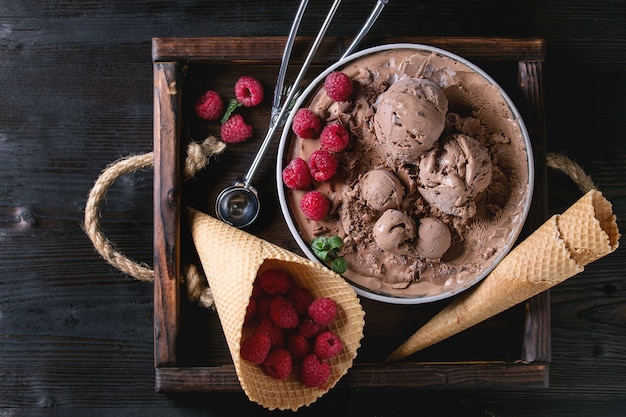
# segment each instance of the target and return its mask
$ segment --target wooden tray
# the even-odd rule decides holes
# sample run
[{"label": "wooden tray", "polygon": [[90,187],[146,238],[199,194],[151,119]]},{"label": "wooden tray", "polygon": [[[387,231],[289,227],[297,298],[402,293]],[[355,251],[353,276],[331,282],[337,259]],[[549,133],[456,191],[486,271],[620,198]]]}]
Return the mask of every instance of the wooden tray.
[{"label": "wooden tray", "polygon": [[[181,280],[181,266],[189,262],[198,262],[182,211],[188,205],[214,215],[214,201],[218,192],[247,170],[267,129],[272,92],[285,41],[284,37],[242,38],[153,39],[154,95],[154,143],[155,165],[154,196],[154,235],[155,281],[154,307],[156,390],[172,392],[241,390],[224,338],[217,314],[188,302]],[[336,389],[397,388],[547,388],[550,357],[550,320],[549,293],[545,292],[468,330],[397,363],[385,364],[386,356],[446,304],[446,300],[426,305],[398,306],[362,299],[366,317],[365,336],[354,365]],[[433,45],[463,56],[486,70],[509,94],[523,115],[532,140],[536,167],[536,184],[532,207],[521,238],[538,227],[547,217],[545,161],[545,124],[542,81],[545,44],[539,39],[468,38],[388,38],[367,40],[363,47],[386,43],[407,42]],[[244,74],[253,75],[265,83],[267,97],[259,107],[242,111],[253,126],[255,134],[246,144],[231,145],[192,180],[183,182],[181,166],[189,140],[202,140],[211,133],[219,137],[219,122],[200,122],[193,114],[193,101],[208,88],[219,91],[226,101],[234,96],[233,86],[236,79]],[[262,210],[259,221],[247,231],[302,255],[289,232],[279,208],[274,177],[274,166],[278,137],[255,178],[255,186],[260,190]],[[312,78],[337,59],[350,40],[326,37],[308,74]],[[311,42],[311,38],[298,38],[295,45],[289,77],[294,78]]]}]

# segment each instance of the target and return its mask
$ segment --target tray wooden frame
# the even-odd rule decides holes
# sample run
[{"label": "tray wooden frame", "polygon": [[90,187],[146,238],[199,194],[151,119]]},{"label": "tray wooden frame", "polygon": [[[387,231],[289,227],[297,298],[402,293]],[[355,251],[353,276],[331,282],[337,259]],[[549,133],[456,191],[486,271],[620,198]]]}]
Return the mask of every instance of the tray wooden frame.
[{"label": "tray wooden frame", "polygon": [[[181,244],[181,208],[185,199],[181,191],[181,96],[184,66],[198,62],[223,64],[236,63],[279,63],[285,41],[284,37],[238,38],[154,38],[152,44],[152,53],[154,80],[154,149],[155,165],[154,188],[154,256],[155,274],[154,297],[154,358],[156,391],[172,392],[237,391],[240,387],[232,362],[217,366],[185,366],[179,354],[182,291],[180,250]],[[547,291],[524,303],[523,345],[520,356],[511,360],[453,361],[405,361],[393,364],[356,362],[339,384],[337,389],[400,388],[458,389],[463,388],[543,388],[548,386],[550,355],[550,311],[549,292]],[[545,152],[546,142],[543,88],[543,68],[546,44],[540,39],[486,38],[389,38],[365,40],[371,44],[406,42],[434,45],[473,60],[516,62],[519,104],[532,140],[536,169],[536,182],[532,208],[526,226],[533,231],[547,216],[547,201]],[[340,56],[350,39],[326,38],[319,50],[315,62],[330,64]],[[310,38],[298,38],[293,52],[298,60],[298,51],[306,51]]]}]

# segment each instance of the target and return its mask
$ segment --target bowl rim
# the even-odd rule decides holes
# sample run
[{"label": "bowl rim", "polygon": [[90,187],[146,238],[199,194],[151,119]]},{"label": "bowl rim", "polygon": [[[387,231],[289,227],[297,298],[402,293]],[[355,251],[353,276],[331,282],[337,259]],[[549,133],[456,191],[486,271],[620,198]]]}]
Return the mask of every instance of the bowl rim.
[{"label": "bowl rim", "polygon": [[374,46],[354,53],[329,66],[315,77],[302,92],[294,104],[284,125],[277,152],[276,165],[276,182],[280,206],[283,217],[293,237],[300,248],[311,261],[326,265],[315,256],[310,247],[301,236],[290,212],[282,179],[283,163],[288,139],[291,135],[291,123],[296,112],[309,97],[313,91],[317,90],[321,83],[329,73],[340,68],[361,57],[379,52],[400,49],[410,49],[435,53],[456,61],[470,68],[499,90],[502,97],[509,108],[513,117],[512,122],[516,123],[525,144],[527,159],[528,185],[521,214],[520,221],[501,251],[487,268],[473,279],[456,288],[438,294],[410,297],[396,296],[372,291],[361,286],[344,277],[357,294],[369,299],[391,304],[423,304],[443,300],[460,293],[476,285],[489,275],[510,251],[517,240],[523,228],[529,213],[533,195],[535,178],[533,148],[527,128],[519,111],[505,90],[489,75],[477,65],[454,53],[434,46],[416,43],[393,43]]}]

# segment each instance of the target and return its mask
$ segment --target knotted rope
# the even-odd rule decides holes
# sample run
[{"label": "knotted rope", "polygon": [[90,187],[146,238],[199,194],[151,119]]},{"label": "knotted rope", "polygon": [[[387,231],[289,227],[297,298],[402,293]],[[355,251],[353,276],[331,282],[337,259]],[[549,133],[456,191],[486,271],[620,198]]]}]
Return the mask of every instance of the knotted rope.
[{"label": "knotted rope", "polygon": [[[122,158],[108,166],[101,174],[90,191],[85,210],[84,231],[88,235],[99,254],[110,264],[126,274],[142,281],[150,282],[154,281],[154,270],[147,265],[138,263],[130,259],[118,250],[114,246],[106,237],[100,227],[100,206],[110,186],[121,176],[140,170],[154,167],[154,153],[150,152],[145,154]],[[211,157],[220,154],[225,148],[225,144],[214,137],[210,136],[202,142],[192,142],[188,145],[184,168],[184,181],[194,178],[196,173],[204,168],[208,163]],[[208,308],[214,309],[213,296],[205,278],[194,264],[184,266],[184,274],[183,278],[187,289],[187,295],[190,300]],[[582,167],[564,155],[548,153],[546,158],[547,166],[564,173],[570,177],[583,193],[597,188],[591,179],[584,171]]]},{"label": "knotted rope", "polygon": [[[104,235],[100,225],[100,207],[110,186],[121,176],[140,170],[154,167],[154,152],[122,158],[105,168],[95,183],[89,194],[85,208],[85,216],[83,228],[99,254],[110,264],[126,274],[141,281],[154,282],[154,270],[145,264],[138,263],[130,259],[114,247],[113,243]],[[188,146],[183,172],[184,180],[192,179],[196,173],[205,167],[212,156],[220,154],[225,148],[225,144],[214,137],[210,136],[202,142],[191,142]],[[184,279],[189,299],[208,308],[214,308],[213,298],[205,279],[194,265],[184,266]]]}]

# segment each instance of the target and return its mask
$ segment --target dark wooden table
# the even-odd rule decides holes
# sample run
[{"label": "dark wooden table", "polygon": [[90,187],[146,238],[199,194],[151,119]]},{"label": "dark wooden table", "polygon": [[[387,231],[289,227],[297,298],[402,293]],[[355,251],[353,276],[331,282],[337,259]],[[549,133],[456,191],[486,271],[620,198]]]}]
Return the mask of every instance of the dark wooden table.
[{"label": "dark wooden table", "polygon": [[[86,197],[102,169],[119,158],[153,150],[153,74],[151,44],[154,37],[260,36],[286,36],[297,2],[260,1],[96,2],[42,2],[1,0],[0,5],[0,98],[0,398],[0,416],[60,415],[65,416],[153,415],[168,416],[268,415],[239,392],[155,393],[153,314],[153,285],[127,276],[101,259],[82,229]],[[464,2],[391,0],[370,34],[374,37],[512,37],[545,39],[547,47],[544,69],[548,151],[563,153],[580,164],[611,202],[621,230],[626,230],[626,140],[626,2],[563,1],[521,2],[494,1]],[[623,416],[626,411],[626,265],[624,244],[613,254],[589,266],[584,272],[551,290],[551,356],[548,388],[516,389],[480,388],[336,390],[300,413],[315,416],[351,413],[369,416],[401,415],[406,408],[413,414],[465,416],[573,416]],[[112,185],[102,209],[102,227],[109,239],[131,259],[153,265],[153,171],[148,169],[124,176]],[[548,170],[548,212],[559,213],[579,197],[580,191],[567,176]],[[333,36],[353,37],[371,7],[367,2],[345,0],[330,31]],[[328,4],[312,0],[300,33],[313,36]]]}]

